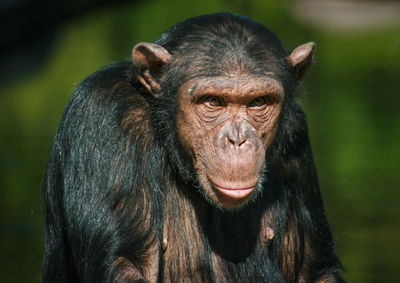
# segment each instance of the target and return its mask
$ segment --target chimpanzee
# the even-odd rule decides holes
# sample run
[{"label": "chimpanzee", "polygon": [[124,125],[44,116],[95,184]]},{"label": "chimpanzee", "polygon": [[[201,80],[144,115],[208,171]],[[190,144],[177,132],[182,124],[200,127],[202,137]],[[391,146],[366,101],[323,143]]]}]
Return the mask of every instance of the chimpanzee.
[{"label": "chimpanzee", "polygon": [[218,13],[189,19],[170,28],[153,43],[140,43],[134,46],[131,59],[113,64],[96,72],[79,84],[67,106],[58,130],[50,157],[44,183],[44,199],[46,215],[45,255],[43,277],[46,282],[343,282],[337,273],[342,267],[334,252],[334,245],[323,207],[309,141],[305,115],[295,100],[296,87],[313,60],[315,43],[305,43],[289,53],[272,32],[249,18],[227,13]]}]

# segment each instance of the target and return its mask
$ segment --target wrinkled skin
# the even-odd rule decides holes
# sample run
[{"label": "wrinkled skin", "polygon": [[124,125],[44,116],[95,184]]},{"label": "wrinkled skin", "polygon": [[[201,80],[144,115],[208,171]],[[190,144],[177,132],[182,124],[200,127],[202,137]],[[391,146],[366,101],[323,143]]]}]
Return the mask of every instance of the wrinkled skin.
[{"label": "wrinkled skin", "polygon": [[279,82],[268,75],[258,77],[244,74],[242,75],[191,80],[182,86],[179,92],[179,110],[177,121],[181,140],[184,145],[193,156],[199,179],[203,188],[212,201],[226,208],[237,207],[247,202],[252,196],[259,181],[265,158],[265,151],[271,143],[276,131],[278,119],[283,99],[283,89]]}]

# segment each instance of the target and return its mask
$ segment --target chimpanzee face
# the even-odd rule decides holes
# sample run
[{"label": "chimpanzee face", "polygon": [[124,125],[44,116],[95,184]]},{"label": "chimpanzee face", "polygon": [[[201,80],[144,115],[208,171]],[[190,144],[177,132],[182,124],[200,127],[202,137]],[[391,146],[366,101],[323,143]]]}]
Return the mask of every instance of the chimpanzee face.
[{"label": "chimpanzee face", "polygon": [[273,74],[266,74],[262,76],[257,76],[246,74],[231,76],[222,76],[189,80],[179,89],[179,109],[177,119],[178,131],[182,143],[193,157],[199,180],[208,198],[218,205],[228,209],[240,206],[247,202],[253,196],[261,176],[264,163],[266,150],[274,138],[277,128],[277,123],[283,100],[283,88],[279,81],[273,78]]},{"label": "chimpanzee face", "polygon": [[[245,51],[240,52],[232,51],[224,60],[215,56],[207,57],[204,50],[196,55],[197,45],[189,46],[172,55],[160,45],[151,43],[140,43],[133,48],[132,57],[138,79],[149,92],[157,97],[163,93],[159,77],[165,77],[163,65],[177,65],[180,73],[189,73],[184,81],[178,82],[176,126],[180,142],[191,156],[198,180],[207,199],[221,208],[235,208],[240,207],[256,196],[259,191],[267,152],[277,132],[279,117],[282,109],[285,87],[282,81],[282,76],[291,77],[298,80],[302,78],[311,64],[315,47],[315,43],[308,43],[300,46],[285,57],[274,55],[267,57],[253,54],[253,58],[248,58]],[[259,69],[253,73],[250,66],[255,62],[269,60],[266,70]],[[269,70],[285,71],[279,74]],[[283,64],[282,68],[276,64]],[[188,62],[185,67],[181,66]]]}]

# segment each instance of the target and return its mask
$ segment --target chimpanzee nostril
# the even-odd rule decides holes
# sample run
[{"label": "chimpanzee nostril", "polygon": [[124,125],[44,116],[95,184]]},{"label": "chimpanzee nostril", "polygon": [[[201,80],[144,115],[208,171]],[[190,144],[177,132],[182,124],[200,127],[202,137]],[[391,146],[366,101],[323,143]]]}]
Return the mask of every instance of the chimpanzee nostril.
[{"label": "chimpanzee nostril", "polygon": [[239,147],[243,145],[247,140],[247,138],[246,137],[240,138],[241,137],[237,137],[231,138],[233,137],[228,136],[228,142],[233,145]]},{"label": "chimpanzee nostril", "polygon": [[242,140],[242,142],[238,145],[239,147],[245,144],[247,140],[247,138],[246,138]]}]

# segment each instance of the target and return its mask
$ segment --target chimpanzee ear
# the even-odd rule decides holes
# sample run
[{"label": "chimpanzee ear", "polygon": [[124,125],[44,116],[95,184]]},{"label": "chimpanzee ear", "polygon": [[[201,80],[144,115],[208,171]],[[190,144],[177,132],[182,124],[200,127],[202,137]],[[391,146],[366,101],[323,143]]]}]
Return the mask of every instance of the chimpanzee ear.
[{"label": "chimpanzee ear", "polygon": [[153,43],[142,42],[134,46],[132,53],[132,61],[138,76],[139,81],[143,84],[149,92],[155,95],[159,94],[160,88],[160,83],[157,79],[163,65],[166,64],[171,56],[168,51],[161,46]]},{"label": "chimpanzee ear", "polygon": [[313,42],[309,42],[309,43],[304,44],[297,47],[287,58],[289,62],[295,69],[297,79],[300,80],[302,79],[308,70],[312,63],[316,46],[317,45]]}]

